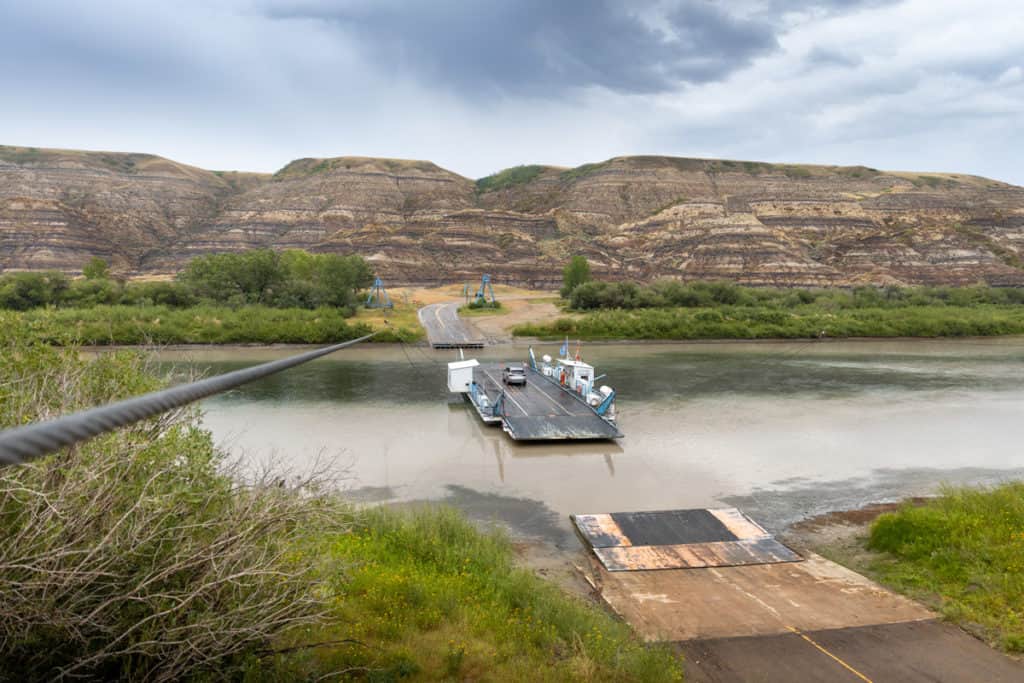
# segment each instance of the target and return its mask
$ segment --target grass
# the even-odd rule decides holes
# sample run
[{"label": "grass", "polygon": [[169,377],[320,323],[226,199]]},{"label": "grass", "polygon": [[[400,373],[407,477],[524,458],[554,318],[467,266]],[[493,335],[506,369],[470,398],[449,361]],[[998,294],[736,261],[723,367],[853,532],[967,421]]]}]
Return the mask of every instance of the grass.
[{"label": "grass", "polygon": [[562,182],[570,183],[582,179],[602,170],[610,164],[610,160],[602,162],[583,164],[583,165],[561,172],[559,176]]},{"label": "grass", "polygon": [[86,308],[35,309],[23,312],[0,311],[0,324],[24,327],[34,338],[47,343],[63,345],[78,344],[97,345],[172,344],[296,343],[324,344],[356,338],[376,329],[384,330],[373,341],[414,341],[423,334],[419,326],[410,326],[408,312],[403,311],[390,326],[383,325],[383,316],[379,319],[368,315],[352,324],[344,316],[344,311],[332,308],[306,309],[281,309],[255,305],[235,308],[205,305],[188,308],[172,308],[164,306],[101,306]]},{"label": "grass", "polygon": [[505,535],[497,531],[481,532],[450,508],[433,507],[402,511],[373,508],[358,515],[353,532],[314,539],[303,552],[320,558],[326,572],[335,563],[350,569],[332,574],[331,597],[335,608],[328,624],[316,631],[301,634],[301,642],[327,642],[348,640],[298,654],[277,662],[269,678],[310,679],[318,672],[347,670],[373,681],[392,681],[408,677],[423,680],[564,681],[570,680],[677,681],[682,679],[681,662],[669,647],[644,644],[623,624],[595,606],[567,594],[529,572],[515,567],[513,547]]},{"label": "grass", "polygon": [[511,311],[508,307],[483,307],[475,308],[468,305],[459,306],[458,313],[460,317],[489,317],[505,315]]},{"label": "grass", "polygon": [[0,159],[16,164],[20,164],[29,163],[41,160],[42,156],[39,149],[34,147],[16,147],[0,145]]},{"label": "grass", "polygon": [[527,183],[537,178],[545,171],[546,167],[539,165],[522,165],[503,170],[491,175],[476,180],[476,190],[481,193],[496,191]]},{"label": "grass", "polygon": [[1014,482],[990,489],[946,488],[941,496],[920,506],[906,505],[897,512],[883,514],[872,525],[867,547],[883,554],[870,565],[869,573],[884,584],[929,604],[946,618],[974,632],[992,644],[1011,652],[1024,653],[1024,483]]},{"label": "grass", "polygon": [[[354,318],[349,319],[359,324],[366,324],[373,330],[400,330],[399,334],[402,341],[408,342],[417,340],[423,337],[424,331],[418,317],[418,306],[413,303],[405,303],[393,298],[394,305],[393,309],[370,309],[363,307],[357,308]],[[397,342],[398,338],[390,340]]]},{"label": "grass", "polygon": [[720,306],[712,308],[648,308],[631,310],[607,309],[560,318],[550,323],[520,325],[512,329],[514,335],[557,339],[568,335],[575,338],[595,340],[606,339],[733,339],[812,338],[824,333],[825,337],[952,337],[1024,334],[1024,306],[1014,305],[981,304],[969,307],[931,305],[895,308],[874,308],[830,309],[820,305],[810,304],[783,309],[765,306]]}]

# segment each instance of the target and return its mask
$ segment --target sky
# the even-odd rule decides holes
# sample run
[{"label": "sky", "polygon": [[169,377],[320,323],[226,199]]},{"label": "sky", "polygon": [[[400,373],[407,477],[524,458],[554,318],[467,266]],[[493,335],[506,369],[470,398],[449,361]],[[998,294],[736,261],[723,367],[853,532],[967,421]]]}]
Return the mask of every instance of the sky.
[{"label": "sky", "polygon": [[797,163],[861,165],[884,169],[980,174],[1024,186],[1024,7],[1019,0],[427,0],[421,2],[389,0],[0,0],[0,144],[153,153],[209,169],[273,172],[295,158],[351,155],[425,159],[473,179],[520,163],[572,166],[623,155],[648,154]]}]

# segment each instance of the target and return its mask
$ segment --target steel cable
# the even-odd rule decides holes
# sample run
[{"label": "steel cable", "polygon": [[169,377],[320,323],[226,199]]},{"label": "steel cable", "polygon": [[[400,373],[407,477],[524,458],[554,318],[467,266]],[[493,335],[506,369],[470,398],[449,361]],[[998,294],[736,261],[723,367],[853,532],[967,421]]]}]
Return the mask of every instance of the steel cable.
[{"label": "steel cable", "polygon": [[234,371],[213,377],[128,399],[40,423],[15,428],[0,432],[0,465],[20,464],[93,437],[268,376],[310,361],[371,338],[378,333],[374,332],[359,338],[289,357]]}]

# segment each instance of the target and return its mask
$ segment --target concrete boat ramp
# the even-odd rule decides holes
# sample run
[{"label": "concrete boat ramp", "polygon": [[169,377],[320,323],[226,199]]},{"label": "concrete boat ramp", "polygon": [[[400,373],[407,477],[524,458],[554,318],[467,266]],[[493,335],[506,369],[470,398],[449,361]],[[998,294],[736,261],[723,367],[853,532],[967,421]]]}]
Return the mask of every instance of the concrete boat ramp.
[{"label": "concrete boat ramp", "polygon": [[590,558],[589,582],[607,605],[647,640],[676,642],[686,657],[687,681],[717,682],[780,681],[792,682],[973,681],[1024,682],[1024,666],[950,625],[941,623],[930,610],[812,552],[797,553],[774,539],[765,530],[734,508],[572,515],[573,522]]}]

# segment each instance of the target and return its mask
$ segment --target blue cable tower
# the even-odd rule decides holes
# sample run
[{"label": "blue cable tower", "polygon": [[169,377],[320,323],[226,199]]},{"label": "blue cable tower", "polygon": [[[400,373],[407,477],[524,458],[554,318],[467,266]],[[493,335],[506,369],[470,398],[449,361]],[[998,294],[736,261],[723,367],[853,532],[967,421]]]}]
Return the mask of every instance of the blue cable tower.
[{"label": "blue cable tower", "polygon": [[[491,285],[491,279],[489,274],[483,274],[480,287],[475,297],[475,301],[478,303],[495,303],[495,298],[492,286]],[[487,297],[489,292],[489,302]]]},{"label": "blue cable tower", "polygon": [[368,308],[375,308],[392,309],[394,305],[386,291],[380,278],[376,277],[373,285],[367,298],[365,306]]}]

